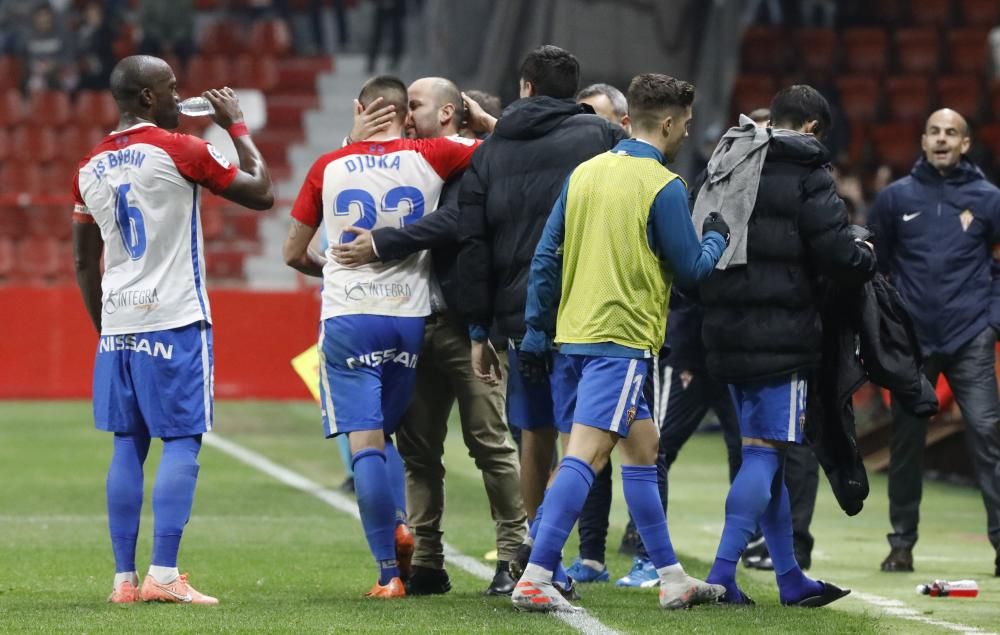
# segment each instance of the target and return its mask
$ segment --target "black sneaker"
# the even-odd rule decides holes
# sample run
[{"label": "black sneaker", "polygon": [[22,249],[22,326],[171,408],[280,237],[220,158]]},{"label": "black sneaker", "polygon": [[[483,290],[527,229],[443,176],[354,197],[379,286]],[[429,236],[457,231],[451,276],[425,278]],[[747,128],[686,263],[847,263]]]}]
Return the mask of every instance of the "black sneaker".
[{"label": "black sneaker", "polygon": [[574,580],[571,576],[567,576],[568,582],[565,586],[557,582],[552,583],[562,596],[568,601],[572,602],[579,601],[581,597],[577,590],[577,586]]},{"label": "black sneaker", "polygon": [[491,583],[485,592],[486,596],[510,596],[514,589],[516,582],[510,573],[509,563],[505,561],[498,561],[495,574]]},{"label": "black sneaker", "polygon": [[889,554],[881,564],[881,571],[886,572],[914,572],[913,564],[912,548],[904,547],[893,547]]},{"label": "black sneaker", "polygon": [[997,549],[995,563],[995,574],[994,572],[995,577],[1000,577],[1000,549]]},{"label": "black sneaker", "polygon": [[634,525],[630,522],[627,526],[618,549],[618,553],[627,556],[636,556],[638,552],[641,539],[639,534]]},{"label": "black sneaker", "polygon": [[413,566],[411,575],[405,586],[407,595],[432,595],[448,593],[451,589],[451,585],[449,577],[445,569],[436,569],[417,565]]},{"label": "black sneaker", "polygon": [[850,594],[851,589],[842,589],[828,582],[817,580],[822,586],[822,590],[819,594],[806,597],[791,605],[807,608],[818,608],[829,604]]},{"label": "black sneaker", "polygon": [[355,483],[353,477],[347,477],[344,482],[340,485],[338,489],[343,493],[350,495],[355,495]]},{"label": "black sneaker", "polygon": [[509,570],[510,574],[515,581],[520,579],[528,563],[531,552],[531,546],[526,544],[520,544],[514,558],[509,562]]}]

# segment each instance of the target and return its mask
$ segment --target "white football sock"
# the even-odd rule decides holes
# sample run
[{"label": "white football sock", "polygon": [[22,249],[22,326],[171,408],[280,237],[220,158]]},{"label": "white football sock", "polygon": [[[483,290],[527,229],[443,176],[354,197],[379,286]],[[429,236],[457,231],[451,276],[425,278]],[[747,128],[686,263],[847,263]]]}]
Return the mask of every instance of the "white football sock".
[{"label": "white football sock", "polygon": [[127,581],[132,583],[134,586],[138,586],[138,576],[136,571],[126,572],[116,573],[114,579],[113,588],[117,589],[122,584]]},{"label": "white football sock", "polygon": [[582,559],[580,563],[586,566],[597,571],[604,571],[605,567],[604,563],[595,560],[589,559]]},{"label": "white football sock", "polygon": [[529,563],[525,569],[522,578],[533,582],[551,583],[552,581],[553,572],[545,569],[538,565]]},{"label": "white football sock", "polygon": [[179,571],[177,567],[167,567],[151,565],[149,569],[149,575],[153,577],[159,584],[168,584],[174,581],[179,575]]},{"label": "white football sock", "polygon": [[657,571],[661,584],[670,584],[685,583],[687,579],[687,575],[680,563],[677,563],[657,569]]}]

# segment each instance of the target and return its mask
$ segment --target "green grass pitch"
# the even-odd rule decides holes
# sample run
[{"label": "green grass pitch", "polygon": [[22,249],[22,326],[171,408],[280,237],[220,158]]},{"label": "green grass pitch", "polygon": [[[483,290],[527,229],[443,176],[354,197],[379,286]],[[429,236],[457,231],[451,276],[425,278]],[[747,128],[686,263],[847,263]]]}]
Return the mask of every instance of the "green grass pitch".
[{"label": "green grass pitch", "polygon": [[[517,614],[506,599],[482,597],[485,582],[450,566],[454,589],[449,595],[384,603],[363,599],[376,574],[358,522],[313,497],[288,487],[211,447],[205,447],[195,508],[182,545],[180,563],[198,589],[221,598],[220,607],[144,606],[116,607],[105,603],[114,570],[105,518],[104,479],[111,448],[110,436],[93,431],[88,403],[5,402],[0,411],[0,632],[147,633],[170,632],[397,633],[565,633],[573,629],[550,616]],[[621,633],[919,633],[1000,631],[1000,579],[993,577],[993,553],[985,537],[985,514],[977,491],[940,484],[926,485],[915,574],[881,574],[877,565],[888,550],[884,537],[888,528],[885,478],[876,474],[864,513],[849,519],[837,507],[822,476],[814,527],[817,542],[811,574],[853,588],[858,593],[828,608],[814,611],[781,608],[771,574],[740,569],[740,582],[759,604],[751,609],[704,607],[677,613],[661,612],[652,590],[619,590],[608,584],[584,586],[581,605],[606,626]],[[340,483],[342,472],[334,442],[322,440],[317,406],[308,403],[224,402],[217,404],[217,433],[330,488]],[[717,545],[727,487],[723,445],[718,435],[696,435],[684,450],[671,475],[670,531],[680,559],[690,573],[703,577]],[[461,435],[453,432],[448,440],[446,539],[464,554],[480,558],[493,547],[493,529],[480,477],[461,444]],[[974,578],[981,584],[979,599],[934,599],[916,595],[914,585],[935,578]],[[147,513],[143,516],[137,564],[142,575],[148,565],[152,519],[148,507],[160,446],[154,441],[147,467]],[[624,574],[631,563],[614,552],[626,520],[621,492],[616,490],[608,561],[613,578]],[[575,551],[575,538],[566,551],[567,563]]]}]

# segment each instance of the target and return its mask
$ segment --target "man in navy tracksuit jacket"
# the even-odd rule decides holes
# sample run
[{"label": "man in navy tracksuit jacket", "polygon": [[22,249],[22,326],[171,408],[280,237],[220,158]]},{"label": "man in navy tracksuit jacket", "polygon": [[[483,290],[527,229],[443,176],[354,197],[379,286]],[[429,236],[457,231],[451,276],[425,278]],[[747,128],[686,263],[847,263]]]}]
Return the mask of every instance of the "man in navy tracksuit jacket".
[{"label": "man in navy tracksuit jacket", "polygon": [[[945,109],[931,114],[922,137],[923,155],[909,175],[891,184],[879,194],[871,212],[871,228],[874,232],[878,265],[897,288],[911,313],[925,359],[925,371],[932,383],[943,373],[951,387],[966,424],[965,436],[987,512],[988,537],[996,553],[996,575],[1000,576],[1000,422],[994,353],[1000,321],[1000,280],[991,250],[1000,240],[1000,190],[986,181],[981,171],[964,156],[970,145],[968,124],[958,113]],[[922,485],[922,457],[928,422],[895,408],[889,472],[890,519],[893,532],[887,535],[892,551],[882,564],[882,571],[913,571],[912,548],[916,541]]]}]

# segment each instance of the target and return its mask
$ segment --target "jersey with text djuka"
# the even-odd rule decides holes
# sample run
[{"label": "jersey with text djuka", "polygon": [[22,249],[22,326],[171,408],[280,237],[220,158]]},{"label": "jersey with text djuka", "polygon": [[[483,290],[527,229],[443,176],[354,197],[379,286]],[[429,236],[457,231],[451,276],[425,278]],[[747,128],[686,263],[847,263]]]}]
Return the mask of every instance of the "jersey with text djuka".
[{"label": "jersey with text djuka", "polygon": [[74,180],[74,221],[98,224],[104,243],[104,272],[102,280],[102,335],[168,330],[212,318],[205,289],[204,248],[199,209],[200,185],[218,193],[230,186],[238,170],[209,143],[189,135],[172,133],[149,123],[143,123],[109,135],[84,158]]},{"label": "jersey with text djuka", "polygon": [[[459,137],[444,137],[429,139],[396,139],[387,141],[354,143],[319,158],[311,169],[292,209],[292,217],[313,228],[324,219],[329,245],[351,242],[356,235],[346,230],[353,226],[371,230],[387,227],[402,227],[436,210],[444,182],[466,168],[479,142]],[[337,264],[329,251],[323,273],[324,282],[321,318],[362,314],[407,317],[420,317],[430,314],[430,257],[425,250],[393,263],[376,262],[352,268]]]}]

